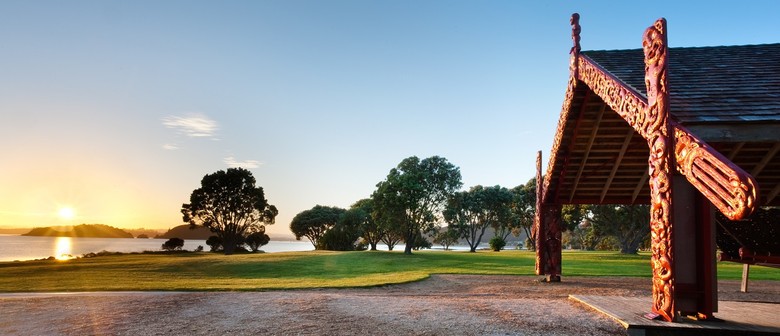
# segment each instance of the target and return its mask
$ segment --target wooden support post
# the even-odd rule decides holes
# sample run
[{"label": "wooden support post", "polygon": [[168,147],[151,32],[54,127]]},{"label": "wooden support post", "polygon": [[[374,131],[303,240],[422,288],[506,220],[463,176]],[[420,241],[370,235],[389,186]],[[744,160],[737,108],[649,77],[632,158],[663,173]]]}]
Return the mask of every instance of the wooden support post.
[{"label": "wooden support post", "polygon": [[561,219],[561,204],[544,204],[543,196],[544,192],[541,181],[542,176],[541,171],[541,167],[542,155],[540,150],[537,154],[537,159],[536,163],[537,167],[536,202],[535,207],[536,211],[532,231],[534,238],[536,253],[536,262],[535,271],[537,275],[546,275],[545,281],[550,282],[559,282],[561,271],[561,229],[560,225]]},{"label": "wooden support post", "polygon": [[548,205],[543,207],[544,209],[546,225],[545,243],[546,267],[545,273],[547,282],[561,282],[561,276],[562,246],[561,239],[562,241],[561,220],[562,208],[561,204]]},{"label": "wooden support post", "polygon": [[674,175],[672,180],[673,200],[672,208],[673,230],[673,238],[674,262],[671,269],[675,277],[675,292],[672,298],[677,311],[689,316],[693,316],[699,319],[707,319],[712,317],[713,312],[717,310],[717,286],[715,266],[714,211],[711,204],[683,175]]},{"label": "wooden support post", "polygon": [[741,286],[741,292],[748,292],[749,271],[750,265],[746,263],[744,265],[743,263],[743,268]]},{"label": "wooden support post", "polygon": [[538,150],[536,161],[536,196],[534,222],[531,230],[532,237],[528,237],[533,241],[536,254],[535,271],[536,275],[541,275],[545,274],[544,260],[546,260],[544,245],[543,243],[546,239],[545,235],[546,231],[544,226],[545,220],[544,212],[542,210],[543,192],[542,171],[542,152]]}]

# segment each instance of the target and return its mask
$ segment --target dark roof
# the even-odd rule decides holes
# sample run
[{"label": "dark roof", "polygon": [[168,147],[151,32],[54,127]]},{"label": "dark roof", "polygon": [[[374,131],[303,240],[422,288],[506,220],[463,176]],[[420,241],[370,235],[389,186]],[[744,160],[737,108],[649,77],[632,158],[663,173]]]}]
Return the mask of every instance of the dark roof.
[{"label": "dark roof", "polygon": [[[722,122],[780,122],[780,43],[756,45],[679,48],[669,48],[669,80],[671,104],[670,111],[675,120],[683,124]],[[641,49],[627,50],[585,51],[581,53],[645,96],[646,92],[644,81],[644,57]]]}]

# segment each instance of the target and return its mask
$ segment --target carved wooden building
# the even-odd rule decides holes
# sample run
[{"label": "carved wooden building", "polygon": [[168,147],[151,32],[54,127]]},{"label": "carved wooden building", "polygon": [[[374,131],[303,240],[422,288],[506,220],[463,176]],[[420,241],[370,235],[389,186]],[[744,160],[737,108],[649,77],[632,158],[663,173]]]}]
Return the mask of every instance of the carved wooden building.
[{"label": "carved wooden building", "polygon": [[[715,258],[715,213],[734,221],[746,219],[761,205],[780,205],[780,44],[684,48],[667,48],[666,22],[662,18],[644,32],[641,50],[580,51],[579,16],[575,13],[572,17],[573,45],[571,50],[570,77],[547,169],[542,174],[541,151],[537,160],[537,216],[534,227],[537,249],[537,273],[547,275],[549,281],[559,281],[561,272],[561,244],[560,213],[562,204],[650,204],[653,298],[652,310],[669,322],[681,313],[708,318],[717,310],[717,289]],[[752,253],[768,257],[780,251]]]}]

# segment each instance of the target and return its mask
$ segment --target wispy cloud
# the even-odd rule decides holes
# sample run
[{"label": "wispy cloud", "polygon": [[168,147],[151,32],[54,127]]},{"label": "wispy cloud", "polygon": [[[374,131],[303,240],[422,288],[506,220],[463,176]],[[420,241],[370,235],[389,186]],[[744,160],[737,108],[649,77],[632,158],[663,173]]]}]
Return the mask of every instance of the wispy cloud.
[{"label": "wispy cloud", "polygon": [[228,167],[233,168],[239,168],[237,167],[246,168],[256,168],[263,164],[262,163],[256,160],[250,160],[238,161],[233,157],[228,157],[223,160],[223,161]]},{"label": "wispy cloud", "polygon": [[177,150],[179,147],[175,144],[168,143],[163,145],[162,144],[162,148],[166,150]]},{"label": "wispy cloud", "polygon": [[204,115],[193,114],[186,116],[169,116],[162,119],[163,125],[169,128],[175,129],[189,137],[205,137],[214,138],[219,127],[216,121],[213,120]]}]

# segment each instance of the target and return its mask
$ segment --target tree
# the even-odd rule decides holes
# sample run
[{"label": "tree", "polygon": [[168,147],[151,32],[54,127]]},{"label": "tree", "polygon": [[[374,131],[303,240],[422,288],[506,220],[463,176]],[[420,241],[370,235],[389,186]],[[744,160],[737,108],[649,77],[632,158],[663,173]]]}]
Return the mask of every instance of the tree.
[{"label": "tree", "polygon": [[506,246],[506,242],[503,237],[499,236],[494,236],[489,242],[489,246],[490,246],[492,250],[497,252],[504,248]]},{"label": "tree", "polygon": [[386,208],[380,211],[376,206],[377,202],[377,199],[382,198],[375,193],[372,196],[374,207],[371,216],[378,229],[382,234],[380,241],[386,245],[389,251],[393,251],[395,246],[404,239],[404,233],[401,228],[397,223],[404,220],[405,216],[405,211],[398,209]]},{"label": "tree", "polygon": [[439,226],[436,230],[433,240],[433,243],[443,245],[444,250],[448,250],[450,245],[456,244],[459,239],[459,235],[457,230],[452,230],[448,227],[444,228]]},{"label": "tree", "polygon": [[487,228],[492,226],[496,227],[511,220],[511,206],[514,196],[512,192],[499,186],[487,187],[477,185],[467,191],[454,193],[448,200],[444,216],[452,230],[456,230],[461,238],[465,238],[470,247],[470,252],[475,252]]},{"label": "tree", "polygon": [[411,245],[411,249],[415,250],[426,249],[430,249],[432,246],[431,242],[424,236],[418,230],[418,233],[413,239],[411,244],[407,243],[405,244],[407,245]]},{"label": "tree", "polygon": [[257,231],[250,234],[245,238],[245,244],[249,247],[252,252],[257,252],[260,247],[269,243],[271,238],[266,234],[264,229],[261,231]]},{"label": "tree", "polygon": [[222,249],[222,239],[217,236],[211,236],[206,240],[206,244],[210,246],[210,251],[214,252],[218,251]]},{"label": "tree", "polygon": [[[535,238],[532,233],[532,229],[534,221],[536,202],[536,179],[532,177],[526,184],[520,185],[512,189],[514,197],[510,207],[512,214],[512,222],[515,229],[523,231],[531,242],[533,242]],[[528,244],[528,249],[533,249],[534,244]]]},{"label": "tree", "polygon": [[580,224],[570,231],[572,247],[584,250],[591,251],[596,249],[596,247],[600,242],[603,237],[597,236],[595,231],[589,219],[584,219]]},{"label": "tree", "polygon": [[298,241],[304,236],[309,239],[316,249],[320,249],[319,241],[326,232],[337,223],[346,210],[341,208],[317,205],[311,209],[303,211],[296,215],[290,224],[290,228]]},{"label": "tree", "polygon": [[587,216],[590,210],[590,206],[586,205],[572,204],[562,204],[561,219],[561,227],[562,231],[572,231],[576,229],[583,221]]},{"label": "tree", "polygon": [[619,245],[621,253],[630,254],[636,254],[640,245],[646,240],[650,233],[649,218],[649,205],[595,205],[590,208],[590,216],[589,220],[593,226],[595,236],[610,236],[614,238]]},{"label": "tree", "polygon": [[403,235],[402,237],[401,233],[396,230],[392,230],[385,233],[385,234],[381,239],[382,242],[387,246],[389,251],[393,251],[394,247],[401,241],[403,240]]},{"label": "tree", "polygon": [[366,199],[362,199],[353,204],[349,210],[344,214],[344,221],[355,223],[354,226],[358,227],[365,242],[369,244],[370,250],[375,251],[378,243],[381,241],[386,232],[385,228],[380,225],[373,217],[373,199],[368,198]]},{"label": "tree", "polygon": [[162,244],[161,248],[166,251],[182,250],[184,244],[184,240],[179,238],[171,238],[166,241],[166,242]]},{"label": "tree", "polygon": [[359,223],[349,218],[345,219],[345,218],[349,212],[345,212],[334,226],[327,230],[318,242],[316,249],[340,251],[352,251],[357,250],[358,241],[360,237]]},{"label": "tree", "polygon": [[392,219],[392,224],[404,238],[406,245],[404,253],[411,254],[414,239],[419,233],[432,231],[448,196],[461,187],[461,176],[459,168],[450,163],[444,158],[435,156],[421,160],[414,156],[405,159],[395,168],[391,169],[385,180],[377,184],[377,189],[373,195],[375,202],[375,212],[388,219]]},{"label": "tree", "polygon": [[183,221],[189,223],[191,227],[202,226],[207,227],[221,239],[224,253],[228,255],[233,253],[238,245],[242,244],[244,237],[251,233],[264,230],[264,224],[273,224],[278,212],[275,206],[268,204],[262,187],[255,186],[256,181],[251,172],[242,168],[230,168],[225,171],[221,170],[204,176],[201,182],[201,187],[193,191],[190,197],[190,204],[182,204]]}]

